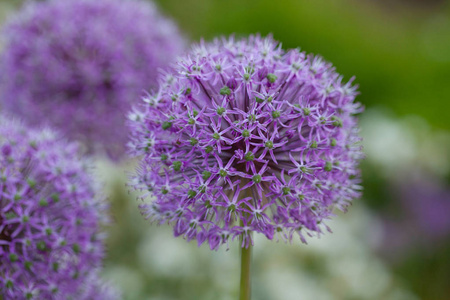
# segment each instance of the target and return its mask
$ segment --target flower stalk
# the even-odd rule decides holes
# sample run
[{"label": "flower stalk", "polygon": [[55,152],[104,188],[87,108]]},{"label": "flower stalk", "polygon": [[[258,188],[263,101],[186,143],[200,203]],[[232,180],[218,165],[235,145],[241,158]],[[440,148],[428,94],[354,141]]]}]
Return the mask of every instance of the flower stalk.
[{"label": "flower stalk", "polygon": [[240,293],[239,300],[251,300],[251,263],[252,249],[252,245],[250,242],[247,247],[240,247],[241,255],[241,264],[240,287]]}]

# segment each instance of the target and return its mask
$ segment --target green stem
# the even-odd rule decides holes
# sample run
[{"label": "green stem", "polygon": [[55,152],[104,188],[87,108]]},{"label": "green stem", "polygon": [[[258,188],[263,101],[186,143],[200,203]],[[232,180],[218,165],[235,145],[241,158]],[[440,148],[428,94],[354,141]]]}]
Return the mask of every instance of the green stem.
[{"label": "green stem", "polygon": [[239,300],[250,300],[251,298],[251,258],[252,246],[253,245],[249,244],[248,248],[241,247],[241,266],[240,289],[240,293]]}]

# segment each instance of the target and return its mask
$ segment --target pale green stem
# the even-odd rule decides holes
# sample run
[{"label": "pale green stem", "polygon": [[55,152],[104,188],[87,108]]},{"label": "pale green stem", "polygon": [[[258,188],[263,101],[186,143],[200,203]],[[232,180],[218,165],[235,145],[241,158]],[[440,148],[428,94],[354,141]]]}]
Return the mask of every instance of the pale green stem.
[{"label": "pale green stem", "polygon": [[240,293],[239,300],[250,300],[251,298],[251,258],[252,246],[253,245],[249,244],[248,248],[242,247],[242,245],[239,245],[241,250],[241,262]]}]

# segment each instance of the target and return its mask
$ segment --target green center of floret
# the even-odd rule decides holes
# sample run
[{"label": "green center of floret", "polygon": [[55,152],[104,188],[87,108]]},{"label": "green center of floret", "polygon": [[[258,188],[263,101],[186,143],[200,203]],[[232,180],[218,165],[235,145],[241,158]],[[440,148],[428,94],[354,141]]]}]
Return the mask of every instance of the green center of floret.
[{"label": "green center of floret", "polygon": [[281,114],[280,111],[273,111],[272,113],[272,117],[275,119],[280,117]]},{"label": "green center of floret", "polygon": [[248,138],[250,136],[250,132],[246,129],[244,131],[243,129],[242,135],[244,138]]},{"label": "green center of floret", "polygon": [[58,194],[54,193],[51,195],[51,198],[55,204],[56,203],[59,202],[60,198]]},{"label": "green center of floret", "polygon": [[317,148],[318,146],[317,141],[313,141],[310,145],[310,148]]},{"label": "green center of floret", "polygon": [[207,171],[203,171],[202,174],[203,181],[204,179],[205,181],[210,178],[211,174],[211,172]]},{"label": "green center of floret", "polygon": [[305,116],[308,116],[311,112],[309,108],[303,108],[303,112]]},{"label": "green center of floret", "polygon": [[198,194],[193,190],[189,190],[188,193],[188,198],[193,198]]},{"label": "green center of floret", "polygon": [[267,76],[267,78],[270,83],[274,83],[276,81],[277,77],[275,74],[271,73],[270,72]]},{"label": "green center of floret", "polygon": [[340,127],[342,127],[343,123],[342,125],[342,121],[339,117],[333,116],[332,115],[331,120],[333,121],[332,125],[333,123],[333,126]]},{"label": "green center of floret", "polygon": [[259,103],[263,103],[264,101],[268,101],[266,102],[271,103],[273,99],[273,98],[274,97],[270,96],[268,97],[266,98],[268,99],[264,99],[256,97],[256,102]]},{"label": "green center of floret", "polygon": [[168,156],[165,154],[161,154],[161,160],[164,161],[168,159]]},{"label": "green center of floret", "polygon": [[250,74],[246,73],[243,75],[245,81],[248,81],[250,78]]},{"label": "green center of floret", "polygon": [[334,147],[335,146],[337,145],[337,140],[334,138],[332,138],[330,142],[330,146]]},{"label": "green center of floret", "polygon": [[255,157],[253,153],[254,152],[247,152],[244,157],[246,161],[253,161]]},{"label": "green center of floret", "polygon": [[213,147],[211,146],[206,146],[205,148],[205,152],[208,153],[212,152],[213,151]]},{"label": "green center of floret", "polygon": [[231,91],[229,87],[227,86],[225,86],[220,89],[220,94],[223,95],[230,95],[231,93]]},{"label": "green center of floret", "polygon": [[288,195],[291,191],[292,190],[288,187],[283,187],[282,190],[283,195]]},{"label": "green center of floret", "polygon": [[173,123],[169,122],[165,121],[167,122],[163,122],[162,127],[163,130],[165,130],[169,129],[172,125],[172,124]]},{"label": "green center of floret", "polygon": [[227,110],[223,107],[218,107],[216,111],[218,115],[221,115]]},{"label": "green center of floret", "polygon": [[324,170],[329,172],[330,171],[332,170],[333,166],[331,162],[326,162],[324,168]]},{"label": "green center of floret", "polygon": [[180,161],[174,161],[172,165],[174,171],[180,171],[182,164],[182,162]]},{"label": "green center of floret", "polygon": [[226,170],[222,169],[219,171],[219,175],[222,177],[226,177],[228,174]]},{"label": "green center of floret", "polygon": [[79,254],[80,252],[80,248],[79,244],[75,243],[76,244],[73,244],[72,248],[74,252],[74,253]]},{"label": "green center of floret", "polygon": [[12,262],[16,262],[18,260],[18,256],[16,254],[12,253],[10,253],[9,256],[10,261]]},{"label": "green center of floret", "polygon": [[35,181],[31,179],[27,179],[27,184],[28,182],[29,187],[33,189],[36,185],[36,181]]},{"label": "green center of floret", "polygon": [[190,140],[190,144],[193,146],[196,146],[194,145],[198,144],[198,140],[195,138],[191,138]]},{"label": "green center of floret", "polygon": [[246,67],[245,68],[246,73],[253,74],[254,72],[255,71],[253,66],[250,65]]},{"label": "green center of floret", "polygon": [[268,141],[266,142],[265,143],[265,147],[269,149],[273,149],[273,142],[272,141]]},{"label": "green center of floret", "polygon": [[6,288],[11,289],[15,286],[14,285],[12,281],[8,279],[6,282]]},{"label": "green center of floret", "polygon": [[219,140],[220,139],[220,135],[218,133],[214,133],[213,136],[213,137],[215,140]]},{"label": "green center of floret", "polygon": [[188,124],[192,125],[195,124],[195,119],[191,118],[188,119]]},{"label": "green center of floret", "polygon": [[254,183],[259,183],[263,180],[262,179],[261,175],[257,174],[253,176],[252,179]]}]

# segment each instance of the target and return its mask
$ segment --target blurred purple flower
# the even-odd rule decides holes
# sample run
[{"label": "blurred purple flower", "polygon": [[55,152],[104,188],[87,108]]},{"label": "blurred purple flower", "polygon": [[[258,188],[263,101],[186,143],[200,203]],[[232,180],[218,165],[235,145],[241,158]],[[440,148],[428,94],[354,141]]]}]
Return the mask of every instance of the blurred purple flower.
[{"label": "blurred purple flower", "polygon": [[183,236],[188,240],[196,239],[199,245],[206,241],[213,250],[239,236],[243,237],[242,248],[253,242],[249,233],[253,231],[262,233],[269,239],[277,238],[287,241],[296,233],[305,242],[305,236],[321,233],[326,226],[323,221],[331,216],[334,207],[344,210],[353,199],[360,196],[360,178],[357,165],[362,155],[355,114],[362,110],[359,104],[354,102],[357,88],[349,83],[344,84],[332,66],[321,59],[296,50],[283,51],[280,45],[269,37],[251,36],[247,39],[237,40],[233,37],[218,39],[213,42],[195,45],[189,55],[180,60],[176,69],[162,78],[159,91],[145,98],[142,106],[129,115],[131,131],[130,152],[143,158],[131,185],[144,192],[141,197],[154,196],[152,203],[141,205],[142,214],[158,223],[171,222],[176,236]]},{"label": "blurred purple flower", "polygon": [[105,202],[99,197],[97,188],[89,171],[90,163],[81,158],[76,144],[66,142],[50,131],[36,131],[24,127],[19,123],[0,115],[0,294],[7,299],[69,299],[69,295],[75,299],[94,299],[81,297],[87,276],[100,266],[104,253],[103,243],[104,237],[99,227],[107,222],[106,207]]},{"label": "blurred purple flower", "polygon": [[401,181],[390,187],[396,200],[398,200],[395,204],[400,213],[393,216],[386,215],[383,217],[384,221],[385,242],[381,250],[387,250],[389,255],[399,255],[404,256],[405,248],[414,247],[415,250],[418,245],[435,247],[440,242],[449,240],[450,236],[450,190],[444,185],[440,184],[438,178],[431,179],[432,176],[425,176],[421,176],[413,178],[404,175]]},{"label": "blurred purple flower", "polygon": [[55,126],[70,138],[80,140],[92,151],[106,152],[113,158],[118,158],[124,153],[127,136],[124,112],[129,110],[132,102],[139,98],[145,89],[156,88],[158,68],[164,67],[182,51],[184,42],[174,24],[159,14],[158,10],[148,1],[96,0],[52,0],[50,1],[28,3],[9,23],[4,30],[4,52],[0,60],[0,93],[4,108],[23,117],[25,121],[33,125],[43,123]]}]

